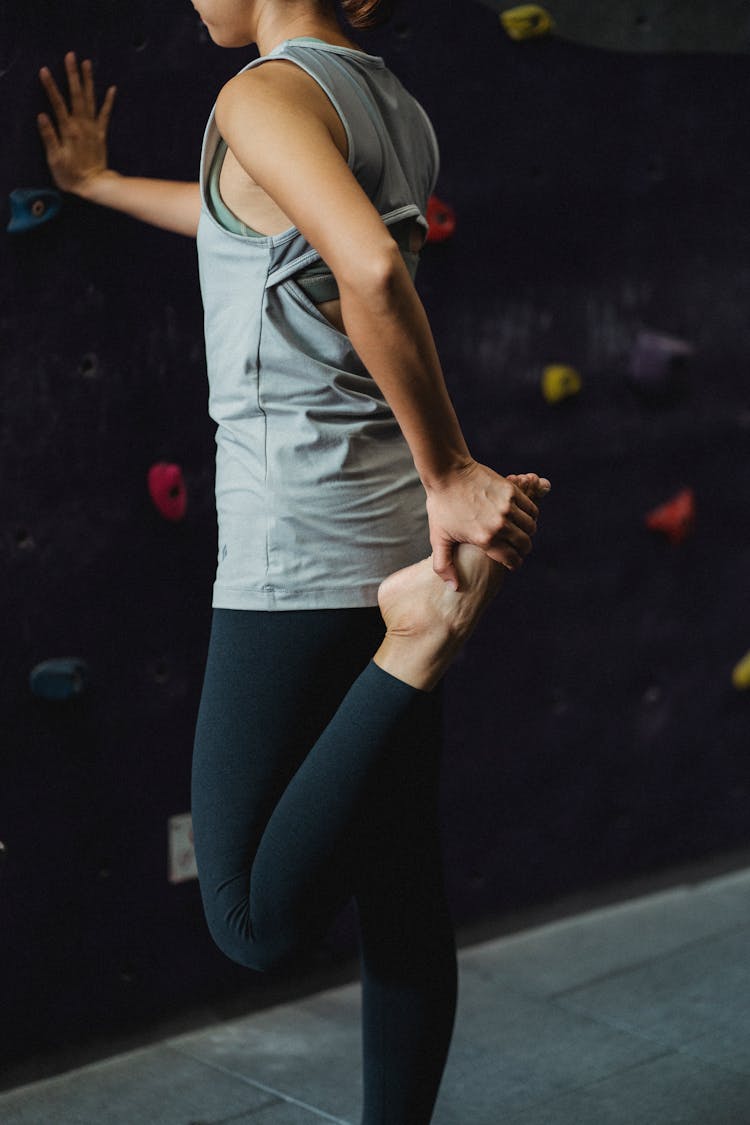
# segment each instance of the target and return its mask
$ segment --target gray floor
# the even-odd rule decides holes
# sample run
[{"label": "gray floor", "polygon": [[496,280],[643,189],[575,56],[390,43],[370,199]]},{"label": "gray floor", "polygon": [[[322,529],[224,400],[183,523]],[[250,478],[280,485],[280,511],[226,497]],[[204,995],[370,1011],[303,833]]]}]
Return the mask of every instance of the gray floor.
[{"label": "gray floor", "polygon": [[[461,950],[459,1005],[451,1052],[433,1121],[442,1125],[750,1125],[750,868],[592,910]],[[358,1125],[360,1101],[359,985],[353,984],[178,1036],[0,1095],[0,1121],[5,1125],[265,1125]]]}]

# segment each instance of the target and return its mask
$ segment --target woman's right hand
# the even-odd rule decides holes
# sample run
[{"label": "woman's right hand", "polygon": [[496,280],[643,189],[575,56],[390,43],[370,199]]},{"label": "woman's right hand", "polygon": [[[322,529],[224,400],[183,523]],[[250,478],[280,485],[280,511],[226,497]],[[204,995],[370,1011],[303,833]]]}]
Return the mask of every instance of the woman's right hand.
[{"label": "woman's right hand", "polygon": [[551,489],[550,481],[535,474],[515,474],[510,477],[503,477],[490,468],[472,460],[455,471],[438,486],[427,491],[427,508],[433,557],[433,568],[438,576],[458,589],[458,575],[453,563],[453,544],[470,543],[482,549],[489,558],[511,570],[517,570],[532,547],[532,538],[536,531],[539,511],[535,501],[545,496]]},{"label": "woman's right hand", "polygon": [[39,114],[37,121],[47,160],[54,181],[58,189],[82,195],[88,183],[107,170],[107,132],[116,90],[116,86],[110,86],[98,115],[95,103],[92,62],[87,59],[82,62],[82,80],[79,74],[75,53],[71,51],[66,54],[65,61],[70,97],[70,110],[63,98],[48,68],[41,68],[40,78],[49,98],[57,123],[57,133],[47,114]]}]

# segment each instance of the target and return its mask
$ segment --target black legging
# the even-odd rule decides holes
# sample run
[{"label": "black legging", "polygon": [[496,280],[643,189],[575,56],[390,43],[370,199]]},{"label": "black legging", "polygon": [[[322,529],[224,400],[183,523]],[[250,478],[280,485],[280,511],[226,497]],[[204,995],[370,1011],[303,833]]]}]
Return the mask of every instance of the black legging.
[{"label": "black legging", "polygon": [[354,895],[360,927],[364,1101],[362,1125],[428,1125],[448,1052],[455,1015],[457,979],[453,926],[445,896],[437,810],[441,751],[439,692],[420,692],[382,670],[370,660],[384,633],[378,608],[273,612],[215,609],[195,741],[192,780],[192,815],[200,887],[209,930],[220,949],[232,959],[257,971],[277,967],[296,951],[321,938],[339,910]]}]

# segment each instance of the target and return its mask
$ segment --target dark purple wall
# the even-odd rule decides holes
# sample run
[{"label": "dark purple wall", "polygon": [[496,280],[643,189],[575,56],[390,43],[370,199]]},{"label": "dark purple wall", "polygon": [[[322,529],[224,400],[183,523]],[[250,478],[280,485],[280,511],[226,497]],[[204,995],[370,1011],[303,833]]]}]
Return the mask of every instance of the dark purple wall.
[{"label": "dark purple wall", "polygon": [[[750,67],[742,56],[621,54],[550,40],[513,44],[486,7],[409,0],[387,30],[358,37],[370,52],[382,54],[433,117],[443,153],[437,194],[457,209],[455,239],[425,248],[418,284],[473,454],[503,472],[538,470],[554,482],[532,555],[485,620],[446,684],[445,849],[456,922],[467,922],[750,842],[749,698],[731,687],[731,668],[750,646],[747,537],[750,305],[749,150],[745,139]],[[0,834],[8,853],[0,873],[3,1016],[14,1029],[9,1056],[147,1022],[165,1011],[247,985],[248,975],[216,952],[205,930],[196,882],[172,885],[166,881],[166,819],[189,808],[190,757],[207,641],[216,543],[213,501],[213,425],[209,419],[195,248],[190,241],[67,197],[59,217],[27,235],[0,233],[1,459],[0,559],[4,601]],[[0,93],[5,134],[0,193],[51,184],[34,118],[47,104],[36,73],[46,63],[61,83],[64,51],[93,56],[99,90],[119,85],[109,142],[112,167],[129,174],[195,180],[203,128],[219,87],[255,53],[221,50],[208,41],[187,0],[33,2],[0,11]],[[695,346],[685,395],[670,405],[656,406],[635,394],[627,379],[629,352],[644,327],[686,339]],[[44,704],[29,693],[28,673],[39,660],[81,655],[93,670],[90,690],[72,706]],[[185,522],[170,525],[155,512],[145,488],[148,467],[161,459],[182,464],[190,495]],[[696,533],[679,547],[646,530],[642,516],[686,484],[696,490]],[[577,366],[585,383],[579,398],[553,408],[539,390],[542,367],[557,362]],[[342,920],[317,958],[334,960],[352,950],[351,920]]]}]

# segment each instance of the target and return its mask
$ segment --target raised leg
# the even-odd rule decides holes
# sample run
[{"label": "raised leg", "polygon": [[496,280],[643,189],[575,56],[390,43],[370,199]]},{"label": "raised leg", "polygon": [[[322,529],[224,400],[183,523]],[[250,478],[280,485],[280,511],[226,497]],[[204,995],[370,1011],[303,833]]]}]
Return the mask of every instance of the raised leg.
[{"label": "raised leg", "polygon": [[370,659],[384,631],[376,608],[363,610],[302,611],[275,613],[215,610],[193,756],[192,815],[199,880],[208,927],[218,946],[231,958],[259,972],[273,967],[324,932],[337,911],[351,897],[351,854],[345,843],[372,772],[418,692],[378,668]]}]

